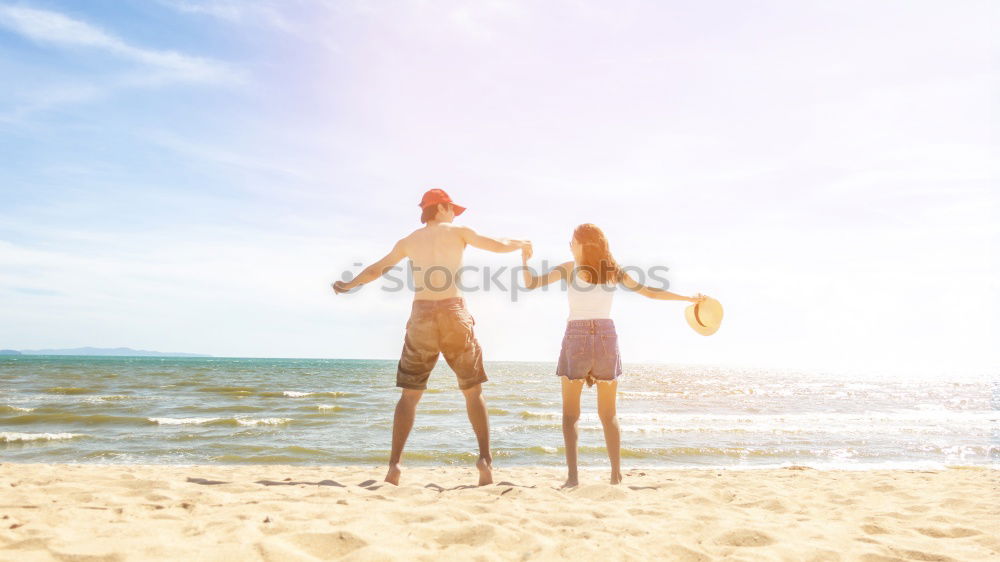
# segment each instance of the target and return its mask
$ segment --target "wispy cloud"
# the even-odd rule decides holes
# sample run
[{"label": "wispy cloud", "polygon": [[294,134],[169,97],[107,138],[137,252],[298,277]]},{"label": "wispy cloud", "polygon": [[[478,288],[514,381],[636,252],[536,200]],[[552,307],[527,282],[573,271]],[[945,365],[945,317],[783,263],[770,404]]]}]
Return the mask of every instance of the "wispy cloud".
[{"label": "wispy cloud", "polygon": [[224,62],[169,50],[150,49],[131,43],[99,27],[55,11],[20,6],[0,4],[0,32],[6,30],[38,44],[56,47],[67,51],[94,50],[105,53],[125,64],[123,69],[106,74],[91,76],[84,79],[62,76],[46,85],[36,85],[13,96],[20,102],[0,112],[0,123],[16,123],[33,114],[59,107],[91,102],[108,97],[122,90],[155,88],[180,84],[228,85],[241,83],[243,76],[239,70]]},{"label": "wispy cloud", "polygon": [[69,47],[79,47],[100,49],[126,59],[139,63],[157,72],[148,78],[159,80],[205,82],[225,82],[235,79],[238,74],[226,64],[209,59],[168,51],[148,49],[131,44],[91,24],[71,18],[58,12],[25,7],[23,6],[0,6],[0,26],[37,42]]},{"label": "wispy cloud", "polygon": [[266,2],[255,2],[223,0],[160,0],[161,4],[183,13],[207,16],[234,23],[261,23],[285,31],[293,31],[296,27],[276,6]]}]

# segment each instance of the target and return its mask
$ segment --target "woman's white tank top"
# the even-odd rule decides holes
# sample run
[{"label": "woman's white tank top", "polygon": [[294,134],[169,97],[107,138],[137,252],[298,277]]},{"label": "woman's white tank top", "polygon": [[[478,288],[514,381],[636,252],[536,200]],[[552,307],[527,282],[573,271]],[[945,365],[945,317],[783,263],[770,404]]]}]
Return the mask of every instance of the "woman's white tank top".
[{"label": "woman's white tank top", "polygon": [[588,283],[576,276],[568,284],[569,315],[568,320],[611,319],[611,309],[617,284],[599,285]]}]

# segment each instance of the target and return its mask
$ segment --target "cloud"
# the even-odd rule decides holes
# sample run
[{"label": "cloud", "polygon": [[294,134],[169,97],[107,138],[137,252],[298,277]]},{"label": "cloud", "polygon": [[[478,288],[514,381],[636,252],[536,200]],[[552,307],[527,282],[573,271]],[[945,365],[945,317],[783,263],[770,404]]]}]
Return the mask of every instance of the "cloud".
[{"label": "cloud", "polygon": [[160,0],[160,3],[181,13],[200,15],[212,17],[232,23],[240,23],[249,22],[260,23],[287,32],[295,31],[296,27],[274,6],[265,2],[256,2],[221,0]]},{"label": "cloud", "polygon": [[63,106],[90,102],[108,97],[117,91],[140,88],[154,88],[174,84],[233,84],[242,81],[242,73],[229,65],[212,59],[165,50],[148,49],[128,42],[86,22],[75,19],[58,12],[20,6],[0,5],[0,30],[5,29],[34,42],[69,49],[85,49],[98,50],[130,63],[137,67],[109,75],[67,80],[62,78],[47,85],[31,87],[17,95],[23,101],[0,115],[0,123],[15,123],[32,114]]},{"label": "cloud", "polygon": [[68,47],[82,47],[99,49],[141,64],[155,72],[146,78],[158,81],[227,82],[237,77],[237,73],[226,65],[209,59],[182,54],[177,52],[148,49],[133,45],[85,22],[79,21],[57,12],[17,6],[0,6],[0,27],[4,27],[34,41]]}]

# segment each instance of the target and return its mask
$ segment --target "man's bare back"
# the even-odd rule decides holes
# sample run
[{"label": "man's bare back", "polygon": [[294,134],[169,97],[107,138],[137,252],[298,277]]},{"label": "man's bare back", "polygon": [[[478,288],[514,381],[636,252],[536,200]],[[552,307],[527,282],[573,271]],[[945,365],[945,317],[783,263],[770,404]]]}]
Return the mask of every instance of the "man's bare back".
[{"label": "man's bare back", "polygon": [[428,224],[399,241],[405,254],[409,259],[415,287],[414,300],[439,300],[461,296],[458,277],[461,273],[463,254],[472,231],[467,227],[446,223]]}]

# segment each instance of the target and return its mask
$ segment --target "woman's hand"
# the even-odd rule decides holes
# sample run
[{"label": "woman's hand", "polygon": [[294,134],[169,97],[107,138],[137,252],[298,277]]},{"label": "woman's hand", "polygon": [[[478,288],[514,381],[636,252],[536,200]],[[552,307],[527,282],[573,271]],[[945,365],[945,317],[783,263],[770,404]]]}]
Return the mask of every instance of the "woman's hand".
[{"label": "woman's hand", "polygon": [[522,261],[526,262],[526,261],[532,257],[533,253],[532,245],[530,241],[526,241],[521,247],[522,255]]},{"label": "woman's hand", "polygon": [[690,302],[694,303],[698,303],[702,302],[708,298],[708,297],[699,293],[694,296],[687,299]]}]

